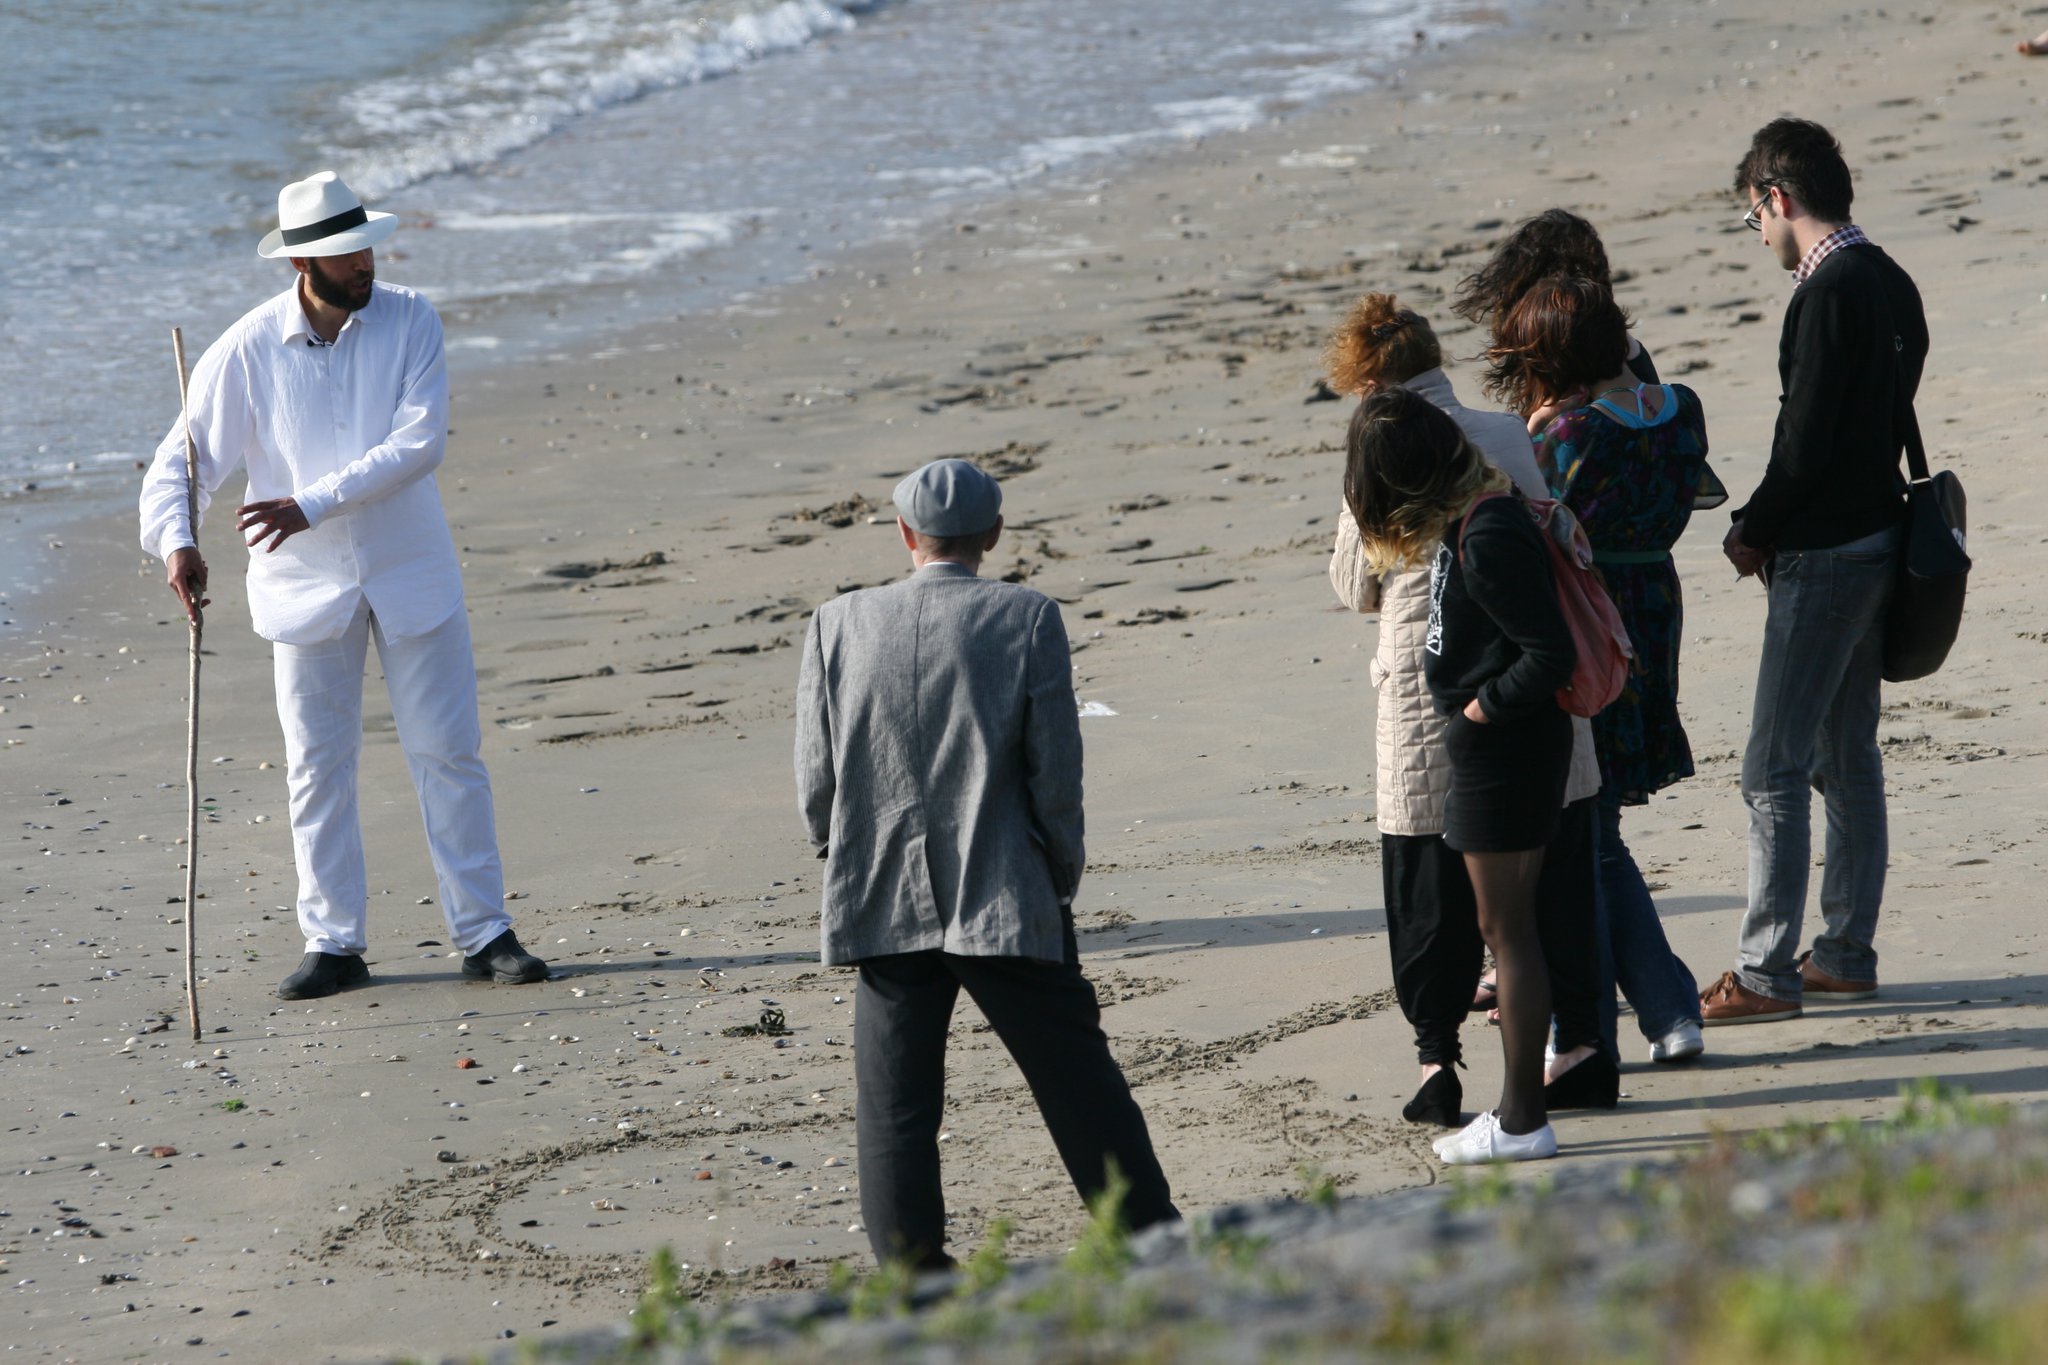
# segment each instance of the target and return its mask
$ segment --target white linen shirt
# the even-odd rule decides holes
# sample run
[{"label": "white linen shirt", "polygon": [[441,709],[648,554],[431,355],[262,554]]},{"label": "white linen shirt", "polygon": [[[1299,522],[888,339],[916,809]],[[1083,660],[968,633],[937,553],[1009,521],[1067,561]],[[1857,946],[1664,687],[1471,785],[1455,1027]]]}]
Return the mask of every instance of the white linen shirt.
[{"label": "white linen shirt", "polygon": [[[197,502],[202,520],[216,490],[243,464],[248,470],[247,502],[293,497],[310,525],[271,552],[251,549],[248,578],[252,624],[269,641],[302,645],[340,638],[365,597],[387,635],[415,637],[443,623],[463,604],[459,567],[432,472],[445,456],[448,397],[441,322],[432,306],[414,291],[378,282],[367,306],[351,315],[331,346],[320,345],[298,299],[295,285],[245,315],[201,355],[189,383],[190,420],[198,454]],[[186,503],[184,425],[174,422],[145,477],[139,503],[143,549],[162,558],[196,543]]]}]

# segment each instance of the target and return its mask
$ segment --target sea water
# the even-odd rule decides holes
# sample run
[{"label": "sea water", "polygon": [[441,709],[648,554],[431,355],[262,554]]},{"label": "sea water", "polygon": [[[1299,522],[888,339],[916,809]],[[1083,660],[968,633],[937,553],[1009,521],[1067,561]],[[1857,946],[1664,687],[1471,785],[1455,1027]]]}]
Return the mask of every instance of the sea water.
[{"label": "sea water", "polygon": [[1430,0],[385,0],[0,0],[0,47],[11,64],[0,98],[0,493],[69,488],[86,496],[121,497],[178,412],[168,329],[182,326],[191,358],[236,317],[290,281],[289,266],[255,256],[282,182],[330,168],[402,225],[379,249],[380,277],[423,290],[445,313],[455,374],[502,357],[573,350],[633,324],[721,304],[815,268],[838,251],[1074,176],[1113,174],[1120,157],[1248,127],[1382,79],[1421,42],[1455,41],[1486,20],[1469,6]]}]

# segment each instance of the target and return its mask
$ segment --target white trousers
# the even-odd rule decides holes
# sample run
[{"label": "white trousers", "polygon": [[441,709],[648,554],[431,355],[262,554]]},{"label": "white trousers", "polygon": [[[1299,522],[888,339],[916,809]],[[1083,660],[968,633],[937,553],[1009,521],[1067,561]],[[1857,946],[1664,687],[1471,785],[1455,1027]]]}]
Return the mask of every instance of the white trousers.
[{"label": "white trousers", "polygon": [[482,762],[475,673],[466,612],[461,610],[426,635],[389,639],[364,603],[341,638],[312,645],[273,644],[277,703],[286,746],[289,807],[299,884],[298,915],[308,952],[359,955],[366,951],[367,884],[357,794],[366,649],[374,634],[398,733],[422,812],[450,940],[465,955],[474,954],[512,924],[503,904],[503,883],[488,774]]}]

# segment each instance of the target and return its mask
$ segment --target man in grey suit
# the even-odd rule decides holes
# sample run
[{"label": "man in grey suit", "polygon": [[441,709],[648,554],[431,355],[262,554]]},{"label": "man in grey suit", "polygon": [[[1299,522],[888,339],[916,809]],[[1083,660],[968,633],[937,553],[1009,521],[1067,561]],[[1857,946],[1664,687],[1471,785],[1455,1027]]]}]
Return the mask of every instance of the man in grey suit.
[{"label": "man in grey suit", "polygon": [[941,460],[915,471],[895,489],[899,529],[916,569],[904,582],[845,594],[817,608],[808,628],[798,690],[796,778],[812,845],[826,862],[821,930],[823,963],[860,967],[856,1003],[857,1134],[863,1217],[876,1258],[928,1269],[947,1267],[939,1153],[947,1028],[963,986],[1019,1064],[1075,1186],[1089,1200],[1109,1186],[1111,1164],[1129,1183],[1122,1214],[1131,1229],[1178,1217],[1141,1113],[1101,1031],[1095,993],[1080,971],[1070,908],[1083,870],[1082,754],[1067,639],[1057,604],[1034,589],[978,578],[980,561],[1002,533],[998,483],[967,460]]}]

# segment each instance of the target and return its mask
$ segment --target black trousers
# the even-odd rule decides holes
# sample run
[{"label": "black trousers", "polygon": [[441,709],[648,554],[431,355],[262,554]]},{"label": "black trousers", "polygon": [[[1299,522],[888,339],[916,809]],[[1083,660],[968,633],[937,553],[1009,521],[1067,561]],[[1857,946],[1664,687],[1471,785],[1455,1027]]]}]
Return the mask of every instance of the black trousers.
[{"label": "black trousers", "polygon": [[[1381,860],[1389,946],[1397,1000],[1415,1033],[1418,1062],[1450,1066],[1462,1059],[1459,1029],[1469,1011],[1482,967],[1483,949],[1474,897],[1461,855],[1437,835],[1381,835]],[[1559,1052],[1590,1043],[1614,1054],[1612,1038],[1603,1041],[1600,1019],[1595,867],[1596,797],[1564,807],[1555,836],[1547,846],[1536,892],[1538,930],[1551,980]]]},{"label": "black trousers", "polygon": [[856,1107],[861,1209],[871,1246],[878,1260],[905,1260],[922,1269],[947,1266],[938,1136],[941,1127],[947,1031],[958,992],[964,986],[1019,1066],[1076,1189],[1089,1200],[1107,1188],[1110,1161],[1130,1184],[1122,1212],[1131,1230],[1179,1217],[1140,1110],[1102,1032],[1094,989],[1081,973],[1070,925],[1065,963],[1049,963],[1020,958],[958,956],[935,951],[870,958],[860,962],[856,1007]]},{"label": "black trousers", "polygon": [[1598,802],[1596,795],[1564,807],[1557,833],[1546,847],[1545,859],[1536,891],[1537,929],[1551,984],[1555,1024],[1554,1047],[1561,1054],[1583,1045],[1593,1046],[1619,1062],[1614,1036],[1602,1026],[1599,921],[1596,913]]},{"label": "black trousers", "polygon": [[1461,854],[1447,845],[1440,835],[1381,835],[1381,859],[1388,939],[1395,992],[1403,1014],[1414,1030],[1419,1063],[1454,1066],[1462,1058],[1459,1030],[1470,1009],[1482,968],[1483,947],[1478,928],[1476,904]]}]

